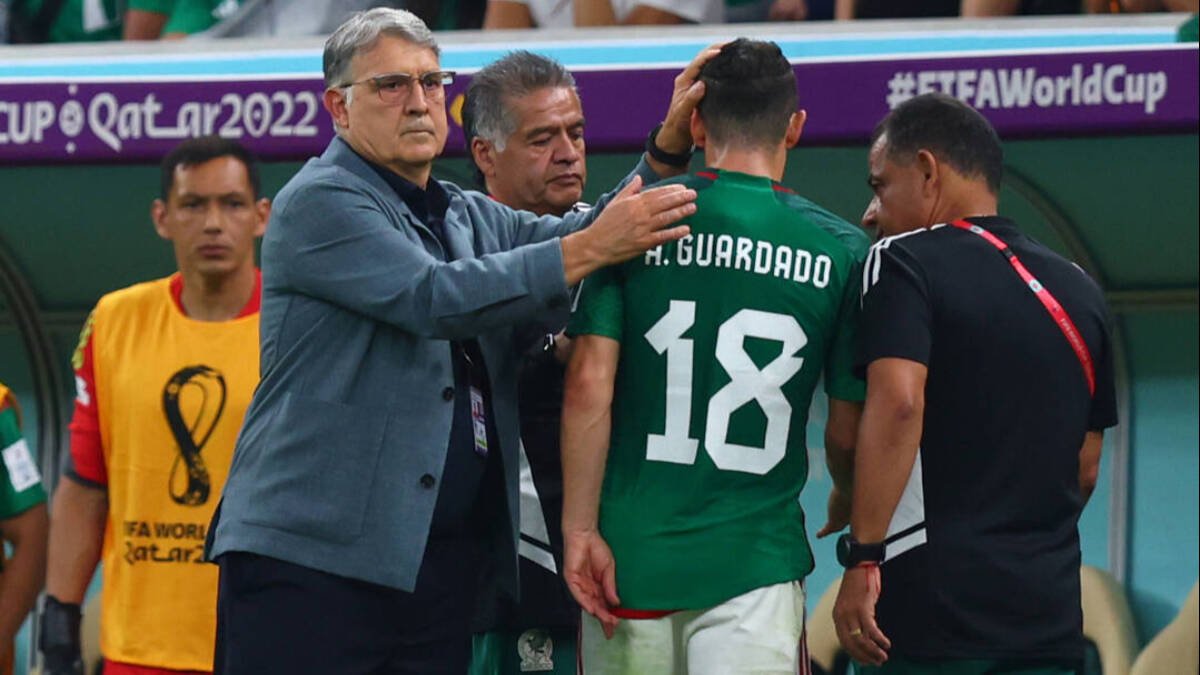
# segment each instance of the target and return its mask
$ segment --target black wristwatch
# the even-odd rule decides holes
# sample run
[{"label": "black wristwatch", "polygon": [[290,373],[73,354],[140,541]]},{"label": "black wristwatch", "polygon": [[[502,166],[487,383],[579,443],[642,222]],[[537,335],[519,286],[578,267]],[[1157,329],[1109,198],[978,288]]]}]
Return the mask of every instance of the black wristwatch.
[{"label": "black wristwatch", "polygon": [[886,546],[884,542],[866,544],[858,542],[849,534],[842,534],[836,542],[836,555],[838,563],[848,569],[864,563],[880,563],[884,561]]},{"label": "black wristwatch", "polygon": [[649,134],[646,141],[645,150],[649,156],[657,161],[672,167],[685,168],[689,166],[694,151],[690,149],[685,153],[679,154],[667,152],[658,147],[656,141],[658,133],[664,125],[660,122]]}]

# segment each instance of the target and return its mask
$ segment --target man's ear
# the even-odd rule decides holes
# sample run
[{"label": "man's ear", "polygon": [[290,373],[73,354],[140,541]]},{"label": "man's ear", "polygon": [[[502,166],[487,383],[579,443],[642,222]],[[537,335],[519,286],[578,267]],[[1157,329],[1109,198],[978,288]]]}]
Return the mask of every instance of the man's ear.
[{"label": "man's ear", "polygon": [[705,148],[707,136],[706,126],[697,109],[693,108],[690,117],[690,132],[692,136],[694,146],[698,148]]},{"label": "man's ear", "polygon": [[490,178],[495,177],[496,173],[496,163],[495,148],[492,143],[476,135],[471,141],[470,151],[475,162],[484,176]]},{"label": "man's ear", "polygon": [[917,152],[916,164],[922,175],[922,191],[925,196],[931,196],[937,193],[944,178],[942,174],[944,169],[936,157],[928,150],[922,149]]},{"label": "man's ear", "polygon": [[806,110],[801,109],[791,115],[785,135],[785,140],[786,148],[791,149],[797,144],[801,137],[807,117]]},{"label": "man's ear", "polygon": [[160,237],[166,240],[170,240],[170,233],[166,226],[167,204],[161,199],[155,199],[152,203],[150,211],[151,218],[156,232]]},{"label": "man's ear", "polygon": [[349,127],[348,105],[344,91],[340,88],[328,88],[323,95],[323,105],[331,117],[337,127],[344,128]]}]

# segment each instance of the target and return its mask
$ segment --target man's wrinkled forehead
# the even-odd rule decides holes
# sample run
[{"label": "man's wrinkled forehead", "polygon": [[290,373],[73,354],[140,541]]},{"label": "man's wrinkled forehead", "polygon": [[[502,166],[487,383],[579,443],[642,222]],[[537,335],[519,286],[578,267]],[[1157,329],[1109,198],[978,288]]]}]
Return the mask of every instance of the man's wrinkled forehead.
[{"label": "man's wrinkled forehead", "polygon": [[569,87],[547,87],[533,90],[524,96],[505,96],[506,108],[514,115],[517,126],[516,132],[529,131],[534,127],[543,126],[552,122],[551,126],[575,126],[583,124],[583,115],[582,104],[575,90]]}]

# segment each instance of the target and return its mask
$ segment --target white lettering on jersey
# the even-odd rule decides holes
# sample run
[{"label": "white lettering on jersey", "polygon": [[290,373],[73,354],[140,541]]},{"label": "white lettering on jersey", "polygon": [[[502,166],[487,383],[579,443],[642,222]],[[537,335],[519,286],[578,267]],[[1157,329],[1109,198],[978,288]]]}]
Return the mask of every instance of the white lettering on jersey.
[{"label": "white lettering on jersey", "polygon": [[[731,380],[709,399],[706,412],[705,449],[718,469],[764,475],[781,462],[786,454],[792,408],[783,391],[784,385],[801,369],[804,359],[796,355],[808,342],[807,336],[794,316],[743,309],[720,325],[714,355]],[[668,311],[643,335],[656,352],[667,356],[664,428],[664,434],[647,434],[646,460],[688,465],[696,463],[699,440],[689,437],[691,427],[694,349],[693,339],[682,337],[695,322],[696,301],[671,300]],[[736,410],[755,402],[766,417],[764,446],[757,447],[732,443],[728,438],[730,420]],[[760,369],[744,350],[746,336],[781,342],[780,355]]]},{"label": "white lettering on jersey", "polygon": [[738,237],[736,246],[735,269],[743,270],[748,272],[752,271],[751,256],[754,246],[754,241],[745,237]]},{"label": "white lettering on jersey", "polygon": [[814,254],[806,250],[777,245],[768,241],[755,240],[748,237],[700,233],[687,235],[674,243],[674,257],[670,257],[670,250],[660,246],[646,252],[643,262],[645,266],[663,266],[674,264],[683,267],[712,267],[735,270],[765,276],[772,276],[824,289],[828,286],[833,272],[833,260],[825,254]]}]

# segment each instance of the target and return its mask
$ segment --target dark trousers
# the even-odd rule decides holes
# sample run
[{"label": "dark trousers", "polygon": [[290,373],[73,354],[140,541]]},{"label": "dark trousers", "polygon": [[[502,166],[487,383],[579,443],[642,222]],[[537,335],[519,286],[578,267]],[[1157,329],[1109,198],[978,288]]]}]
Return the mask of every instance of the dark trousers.
[{"label": "dark trousers", "polygon": [[410,593],[328,573],[250,553],[233,552],[220,556],[217,634],[214,675],[461,675],[467,672],[471,648],[470,620],[475,604],[481,545],[472,539],[430,540],[414,592]]}]

